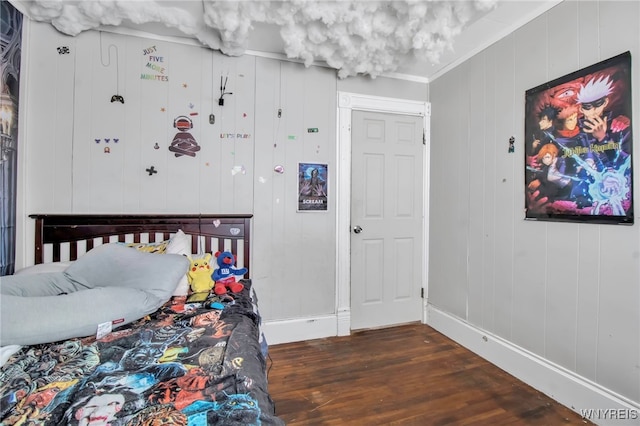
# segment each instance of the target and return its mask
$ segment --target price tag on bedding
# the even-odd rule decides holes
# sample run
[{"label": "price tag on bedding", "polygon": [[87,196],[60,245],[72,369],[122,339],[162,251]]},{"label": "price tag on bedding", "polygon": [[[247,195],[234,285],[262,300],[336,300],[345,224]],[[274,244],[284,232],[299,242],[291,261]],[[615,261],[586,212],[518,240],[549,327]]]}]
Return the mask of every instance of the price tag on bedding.
[{"label": "price tag on bedding", "polygon": [[98,324],[96,339],[100,339],[111,333],[112,329],[112,322],[103,322],[105,323]]}]

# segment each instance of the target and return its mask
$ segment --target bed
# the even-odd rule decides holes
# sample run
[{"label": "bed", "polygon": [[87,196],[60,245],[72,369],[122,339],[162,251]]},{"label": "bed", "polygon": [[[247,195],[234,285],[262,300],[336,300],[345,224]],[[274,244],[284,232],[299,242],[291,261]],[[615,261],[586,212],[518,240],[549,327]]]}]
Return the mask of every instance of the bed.
[{"label": "bed", "polygon": [[[266,361],[267,346],[261,331],[257,298],[250,279],[250,215],[201,215],[31,215],[35,222],[34,266],[25,269],[69,268],[82,262],[102,246],[115,244],[126,245],[133,251],[172,245],[177,235],[186,236],[188,243],[182,254],[192,259],[198,254],[226,251],[234,253],[238,268],[246,268],[246,273],[237,280],[245,286],[239,293],[214,294],[201,303],[187,303],[185,294],[174,294],[155,311],[131,322],[102,333],[31,345],[16,346],[0,370],[0,423],[4,425],[21,424],[200,425],[284,425],[275,414],[274,404],[268,392]],[[170,254],[156,253],[154,260],[180,252]]]}]

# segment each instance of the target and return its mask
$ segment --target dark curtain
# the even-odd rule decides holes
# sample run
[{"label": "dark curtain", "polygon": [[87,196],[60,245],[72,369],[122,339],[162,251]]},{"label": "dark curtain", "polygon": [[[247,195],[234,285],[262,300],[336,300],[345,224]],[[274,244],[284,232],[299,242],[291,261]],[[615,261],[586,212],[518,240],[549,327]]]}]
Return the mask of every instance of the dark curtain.
[{"label": "dark curtain", "polygon": [[0,65],[1,77],[0,104],[0,276],[12,274],[15,270],[16,224],[17,159],[17,147],[19,80],[22,33],[22,14],[7,1],[2,1],[0,5],[1,57]]}]

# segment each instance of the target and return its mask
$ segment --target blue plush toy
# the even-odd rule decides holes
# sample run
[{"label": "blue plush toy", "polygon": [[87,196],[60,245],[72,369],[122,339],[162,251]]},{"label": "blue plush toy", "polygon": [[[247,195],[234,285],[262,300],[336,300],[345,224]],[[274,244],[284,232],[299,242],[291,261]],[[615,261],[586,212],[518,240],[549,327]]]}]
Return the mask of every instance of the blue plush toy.
[{"label": "blue plush toy", "polygon": [[227,293],[227,289],[234,293],[238,293],[244,289],[244,285],[236,281],[236,274],[241,276],[248,272],[246,268],[234,268],[235,260],[234,256],[230,251],[215,252],[216,261],[219,267],[213,271],[212,277],[215,283],[214,286],[214,293],[219,295]]}]

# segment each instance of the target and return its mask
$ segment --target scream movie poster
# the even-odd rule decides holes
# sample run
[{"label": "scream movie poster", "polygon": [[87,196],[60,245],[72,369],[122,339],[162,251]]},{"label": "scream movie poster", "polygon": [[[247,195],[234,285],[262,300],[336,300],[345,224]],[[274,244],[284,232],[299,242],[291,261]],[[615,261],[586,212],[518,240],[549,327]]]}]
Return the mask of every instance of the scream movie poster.
[{"label": "scream movie poster", "polygon": [[298,211],[327,211],[328,207],[327,187],[328,171],[328,164],[306,163],[298,163]]},{"label": "scream movie poster", "polygon": [[525,167],[526,219],[623,224],[633,224],[632,153],[631,57],[629,51],[527,91],[525,109]]}]

